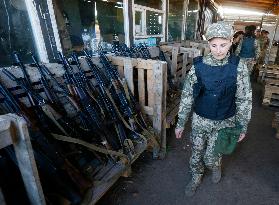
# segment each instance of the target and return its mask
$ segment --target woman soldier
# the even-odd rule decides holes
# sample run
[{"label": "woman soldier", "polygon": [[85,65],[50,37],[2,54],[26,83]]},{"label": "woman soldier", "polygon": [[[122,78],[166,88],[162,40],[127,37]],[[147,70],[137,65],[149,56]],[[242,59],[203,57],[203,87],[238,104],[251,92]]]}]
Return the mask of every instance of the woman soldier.
[{"label": "woman soldier", "polygon": [[180,139],[184,130],[184,126],[193,105],[192,128],[191,138],[192,154],[190,160],[190,168],[192,176],[191,181],[187,184],[185,192],[186,196],[193,196],[201,181],[204,171],[204,163],[212,172],[212,179],[213,183],[218,183],[221,178],[221,154],[215,154],[214,149],[219,130],[228,127],[234,127],[237,121],[242,127],[238,141],[240,141],[245,137],[248,123],[251,117],[252,101],[252,94],[247,66],[244,61],[233,55],[228,52],[232,44],[233,28],[229,25],[222,22],[210,25],[207,30],[206,35],[209,44],[210,52],[208,55],[195,58],[192,68],[186,78],[182,94],[178,116],[179,117],[175,131],[176,138]]}]

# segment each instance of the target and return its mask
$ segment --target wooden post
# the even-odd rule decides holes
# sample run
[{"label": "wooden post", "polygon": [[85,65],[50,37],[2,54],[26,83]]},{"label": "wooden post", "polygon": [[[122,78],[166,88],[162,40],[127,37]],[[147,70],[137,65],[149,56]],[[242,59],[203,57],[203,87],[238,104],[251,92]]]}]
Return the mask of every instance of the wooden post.
[{"label": "wooden post", "polygon": [[10,138],[12,144],[13,144],[18,164],[27,193],[29,198],[32,205],[44,205],[46,204],[38,173],[35,161],[28,130],[26,122],[23,118],[18,116],[14,114],[8,114],[0,117],[1,133],[1,143],[3,142],[6,144],[2,144],[1,147],[7,146],[7,139],[3,141],[3,138]]},{"label": "wooden post", "polygon": [[179,49],[179,47],[175,47],[175,45],[172,49],[172,55],[171,53],[172,57],[172,62],[171,71],[173,78],[174,76],[174,80],[175,84],[177,82],[177,78],[176,74],[177,70],[177,60]]},{"label": "wooden post", "polygon": [[156,134],[160,136],[161,146],[161,156],[164,157],[166,153],[166,131],[165,127],[166,121],[166,105],[167,83],[167,63],[165,62],[158,62],[153,65],[153,74],[154,90],[154,94],[153,115],[153,127]]}]

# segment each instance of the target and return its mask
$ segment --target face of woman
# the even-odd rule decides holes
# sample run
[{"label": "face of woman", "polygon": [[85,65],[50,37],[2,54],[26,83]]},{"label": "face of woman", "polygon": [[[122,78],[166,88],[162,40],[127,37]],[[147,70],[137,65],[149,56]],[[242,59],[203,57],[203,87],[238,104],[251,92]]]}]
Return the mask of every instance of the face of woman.
[{"label": "face of woman", "polygon": [[232,41],[230,39],[218,38],[214,38],[209,41],[209,47],[214,58],[220,60],[224,59],[228,52],[232,44]]}]

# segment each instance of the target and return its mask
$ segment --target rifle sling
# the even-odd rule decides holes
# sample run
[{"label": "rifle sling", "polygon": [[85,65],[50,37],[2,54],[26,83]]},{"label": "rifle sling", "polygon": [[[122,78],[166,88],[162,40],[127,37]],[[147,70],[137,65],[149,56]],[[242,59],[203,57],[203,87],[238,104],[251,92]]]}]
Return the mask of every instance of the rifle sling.
[{"label": "rifle sling", "polygon": [[137,136],[138,134],[141,139],[142,137],[142,139],[146,144],[147,142],[146,138],[142,135],[134,131],[126,121],[123,116],[122,116],[115,103],[112,97],[107,89],[105,87],[105,91],[108,97],[111,101],[117,114],[123,123],[126,128],[136,133],[137,133]]},{"label": "rifle sling", "polygon": [[65,130],[59,123],[56,118],[53,112],[55,112],[49,105],[45,104],[46,105],[42,105],[41,107],[44,112],[55,124],[66,136],[70,136],[69,135]]},{"label": "rifle sling", "polygon": [[95,145],[87,142],[80,139],[72,138],[73,137],[68,137],[66,136],[53,133],[50,134],[56,139],[61,141],[73,143],[81,145],[91,150],[92,150],[108,155],[112,155],[125,158],[129,161],[129,160],[128,156],[120,152],[115,151],[102,148]]}]

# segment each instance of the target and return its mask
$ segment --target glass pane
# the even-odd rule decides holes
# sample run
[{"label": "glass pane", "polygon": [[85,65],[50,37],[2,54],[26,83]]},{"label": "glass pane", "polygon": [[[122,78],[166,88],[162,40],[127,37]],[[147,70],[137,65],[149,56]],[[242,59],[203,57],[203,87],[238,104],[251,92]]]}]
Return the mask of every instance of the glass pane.
[{"label": "glass pane", "polygon": [[168,23],[169,41],[180,41],[181,39],[182,26],[183,18],[183,10],[184,0],[169,0],[169,10]]},{"label": "glass pane", "polygon": [[143,12],[141,11],[135,11],[135,31],[136,35],[144,35],[143,30],[143,19],[142,21]]},{"label": "glass pane", "polygon": [[163,15],[160,13],[159,13],[152,11],[148,11],[147,9],[146,14],[146,18],[147,35],[157,35],[162,34],[162,27]]},{"label": "glass pane", "polygon": [[134,0],[134,3],[140,5],[152,8],[159,9],[161,10],[162,8],[162,0]]},{"label": "glass pane", "polygon": [[31,62],[30,56],[28,54],[31,52],[37,55],[36,52],[31,26],[25,4],[24,0],[2,0],[0,3],[0,66],[8,66],[12,64],[13,60],[11,57],[11,53],[14,51],[18,51],[23,61],[27,63]]},{"label": "glass pane", "polygon": [[90,0],[53,0],[55,5],[55,12],[60,36],[63,48],[64,51],[81,50],[85,47],[89,48],[94,50],[97,46],[100,41],[112,43],[113,39],[116,39],[123,43],[125,42],[124,29],[123,6],[123,1],[119,0],[117,1],[106,1],[98,0],[94,1]]},{"label": "glass pane", "polygon": [[186,19],[187,22],[186,33],[185,32],[186,38],[187,40],[191,40],[195,39],[196,24],[198,12],[198,2],[197,4],[196,0],[189,0],[188,11],[188,15]]}]

